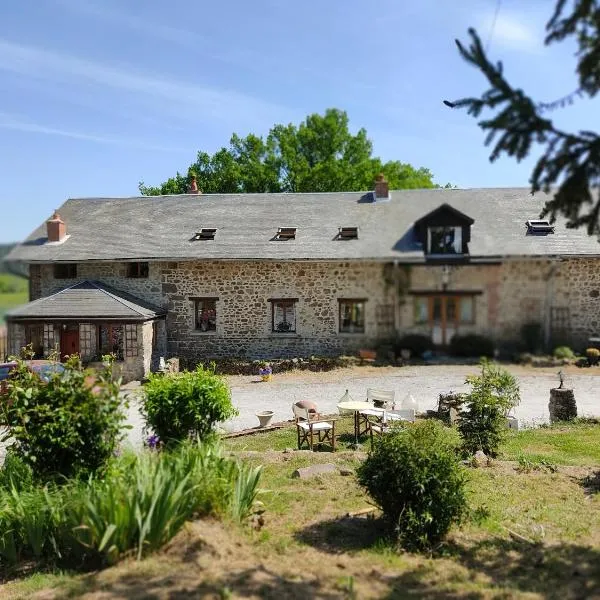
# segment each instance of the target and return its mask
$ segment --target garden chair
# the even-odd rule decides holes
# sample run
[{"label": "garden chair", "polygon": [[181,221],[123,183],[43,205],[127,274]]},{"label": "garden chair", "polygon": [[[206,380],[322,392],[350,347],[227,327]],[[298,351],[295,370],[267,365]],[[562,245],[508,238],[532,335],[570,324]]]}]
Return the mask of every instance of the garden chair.
[{"label": "garden chair", "polygon": [[372,417],[368,420],[369,428],[369,432],[371,440],[371,449],[373,446],[374,436],[380,436],[390,430],[390,425],[399,421],[414,422],[416,418],[416,411],[413,409],[397,409],[399,410],[385,411],[382,418]]},{"label": "garden chair", "polygon": [[381,420],[383,414],[381,409],[393,409],[395,405],[395,392],[391,391],[368,388],[366,401],[373,404],[374,408],[360,411],[358,425],[358,435],[369,432],[369,420]]},{"label": "garden chair", "polygon": [[321,419],[319,414],[311,413],[308,408],[293,404],[292,406],[297,432],[298,449],[302,449],[305,444],[312,451],[315,445],[329,444],[334,452],[335,450],[335,418]]}]

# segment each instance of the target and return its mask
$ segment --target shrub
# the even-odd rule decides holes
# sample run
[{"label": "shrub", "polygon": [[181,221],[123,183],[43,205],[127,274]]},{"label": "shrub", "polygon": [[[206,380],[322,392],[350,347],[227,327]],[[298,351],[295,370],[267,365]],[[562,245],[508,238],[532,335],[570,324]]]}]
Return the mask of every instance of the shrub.
[{"label": "shrub", "polygon": [[421,357],[425,352],[433,349],[433,343],[430,337],[422,334],[407,334],[399,339],[396,343],[396,354],[399,355],[402,349],[407,349],[411,351],[411,355],[414,356]]},{"label": "shrub", "polygon": [[127,454],[113,461],[102,477],[91,476],[88,480],[70,480],[61,486],[51,483],[44,487],[39,486],[20,492],[14,489],[0,488],[0,565],[33,559],[59,562],[63,565],[93,567],[113,563],[125,554],[133,553],[139,558],[159,548],[176,534],[186,520],[197,514],[213,514],[241,521],[247,516],[255,504],[261,473],[261,467],[248,467],[224,456],[218,447],[208,444],[182,444],[173,451],[157,452],[145,451],[139,455]]},{"label": "shrub", "polygon": [[39,477],[86,475],[102,467],[113,454],[122,436],[123,406],[119,394],[121,382],[112,380],[112,366],[110,360],[95,375],[83,369],[78,358],[74,356],[67,362],[63,373],[53,373],[46,382],[28,369],[20,359],[9,383],[6,399],[0,405],[2,420],[7,426],[6,438],[13,438],[12,451],[23,459]]},{"label": "shrub", "polygon": [[596,348],[590,348],[586,349],[586,356],[588,360],[589,364],[593,365],[597,364],[600,360],[600,351]]},{"label": "shrub", "polygon": [[458,426],[462,439],[462,446],[465,454],[470,455],[479,450],[492,457],[496,456],[499,445],[507,429],[506,418],[508,411],[520,402],[520,392],[516,378],[506,370],[493,363],[484,360],[481,364],[481,374],[476,376],[468,376],[465,382],[473,387],[465,397],[465,403],[459,412],[460,416]]},{"label": "shrub", "polygon": [[536,322],[530,322],[525,324],[521,328],[521,336],[522,342],[526,351],[534,354],[538,352],[542,345],[542,327],[540,323]]},{"label": "shrub", "polygon": [[493,357],[494,353],[494,344],[491,339],[485,336],[476,334],[466,334],[464,335],[455,335],[450,342],[450,354],[460,357]]},{"label": "shrub", "polygon": [[575,359],[575,354],[570,347],[566,346],[557,346],[553,352],[553,356],[558,359]]},{"label": "shrub", "polygon": [[187,439],[193,436],[203,439],[207,437],[216,423],[224,421],[238,414],[231,402],[230,391],[225,381],[211,370],[198,366],[195,371],[185,371],[166,377],[159,374],[151,374],[144,387],[145,395],[142,408],[148,424],[164,443],[170,443],[174,441]]},{"label": "shrub", "polygon": [[386,519],[395,532],[402,546],[408,549],[426,549],[442,540],[453,523],[460,521],[466,507],[464,470],[460,464],[455,448],[444,427],[436,420],[426,420],[407,427],[394,429],[380,438],[367,458],[357,469],[358,481],[368,492],[374,501],[382,510]]}]

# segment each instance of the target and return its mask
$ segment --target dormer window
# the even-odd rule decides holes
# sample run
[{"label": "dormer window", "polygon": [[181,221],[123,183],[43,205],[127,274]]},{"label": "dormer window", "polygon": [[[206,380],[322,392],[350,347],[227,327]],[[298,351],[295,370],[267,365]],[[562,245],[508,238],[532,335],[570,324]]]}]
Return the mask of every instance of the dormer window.
[{"label": "dormer window", "polygon": [[427,233],[427,250],[429,254],[436,255],[463,254],[462,235],[462,228],[455,226],[433,226],[428,228]]},{"label": "dormer window", "polygon": [[296,236],[296,227],[280,227],[277,232],[274,239],[280,241],[294,240]]},{"label": "dormer window", "polygon": [[358,227],[340,227],[337,238],[339,240],[347,240],[358,239]]},{"label": "dormer window", "polygon": [[434,259],[468,256],[469,251],[468,246],[471,239],[471,228],[474,222],[472,218],[447,204],[443,204],[414,223],[415,238],[422,246],[425,256]]}]

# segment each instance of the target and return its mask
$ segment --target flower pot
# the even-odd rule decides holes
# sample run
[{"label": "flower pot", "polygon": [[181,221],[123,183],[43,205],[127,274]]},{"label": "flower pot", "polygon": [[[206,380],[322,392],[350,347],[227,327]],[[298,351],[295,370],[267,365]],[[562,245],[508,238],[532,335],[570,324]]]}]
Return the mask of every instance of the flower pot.
[{"label": "flower pot", "polygon": [[270,423],[274,415],[273,411],[263,411],[255,414],[258,417],[259,421],[259,426],[262,428],[267,427]]}]

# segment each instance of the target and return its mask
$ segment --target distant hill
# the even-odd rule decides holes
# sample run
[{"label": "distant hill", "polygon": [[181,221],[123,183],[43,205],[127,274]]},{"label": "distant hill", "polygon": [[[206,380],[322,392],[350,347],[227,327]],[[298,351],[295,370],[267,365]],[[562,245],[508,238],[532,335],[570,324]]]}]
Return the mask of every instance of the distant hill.
[{"label": "distant hill", "polygon": [[16,244],[12,243],[13,244],[0,244],[0,273],[9,273],[27,278],[28,274],[27,267],[19,265],[11,264],[7,264],[4,259]]}]

